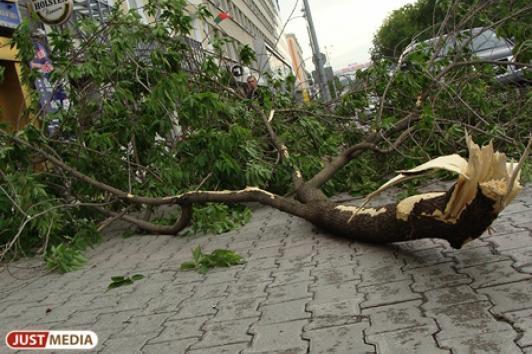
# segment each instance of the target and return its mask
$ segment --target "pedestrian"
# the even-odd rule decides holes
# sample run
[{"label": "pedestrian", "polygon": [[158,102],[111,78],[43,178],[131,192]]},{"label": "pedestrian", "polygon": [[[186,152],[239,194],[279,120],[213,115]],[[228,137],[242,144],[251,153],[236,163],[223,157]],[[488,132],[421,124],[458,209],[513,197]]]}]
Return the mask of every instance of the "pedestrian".
[{"label": "pedestrian", "polygon": [[259,105],[263,105],[265,100],[263,88],[262,88],[258,85],[258,81],[254,75],[249,75],[246,80],[245,93],[246,98],[252,100],[257,100],[259,104]]},{"label": "pedestrian", "polygon": [[247,84],[245,92],[248,99],[253,99],[258,97],[259,96],[258,87],[258,83],[256,77],[253,75],[249,75],[247,78]]}]

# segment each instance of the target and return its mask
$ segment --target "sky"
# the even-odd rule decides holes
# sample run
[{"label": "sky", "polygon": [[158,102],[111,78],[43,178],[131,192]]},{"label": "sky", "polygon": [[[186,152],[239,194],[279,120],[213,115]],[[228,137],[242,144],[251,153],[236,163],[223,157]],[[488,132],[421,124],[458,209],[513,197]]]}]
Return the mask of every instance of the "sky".
[{"label": "sky", "polygon": [[[351,64],[368,62],[370,58],[369,52],[374,33],[378,30],[384,19],[394,10],[408,3],[414,3],[416,0],[374,0],[370,1],[356,0],[308,0],[315,26],[321,52],[326,54],[334,70],[338,70]],[[295,33],[302,48],[307,69],[313,67],[311,58],[312,54],[309,42],[306,21],[302,16],[303,0],[280,0],[281,28],[289,17],[292,10],[297,2],[297,8],[287,25],[284,33]]]}]

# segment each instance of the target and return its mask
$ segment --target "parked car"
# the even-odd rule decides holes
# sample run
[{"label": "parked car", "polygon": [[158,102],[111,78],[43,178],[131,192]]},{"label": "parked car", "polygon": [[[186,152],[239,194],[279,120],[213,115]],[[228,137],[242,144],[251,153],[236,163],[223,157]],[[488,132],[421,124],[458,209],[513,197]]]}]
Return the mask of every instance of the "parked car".
[{"label": "parked car", "polygon": [[[440,58],[450,54],[470,54],[480,60],[510,62],[515,61],[512,50],[514,45],[511,40],[499,37],[492,29],[479,27],[465,30],[449,35],[444,35],[440,37],[436,37],[408,46],[401,55],[400,62],[403,69],[408,66],[409,57],[415,52],[420,50],[427,54],[431,47],[436,51],[436,58]],[[514,65],[498,65],[494,64],[494,68],[496,75],[496,80],[501,83],[520,83],[524,81],[524,69],[518,68]]]}]

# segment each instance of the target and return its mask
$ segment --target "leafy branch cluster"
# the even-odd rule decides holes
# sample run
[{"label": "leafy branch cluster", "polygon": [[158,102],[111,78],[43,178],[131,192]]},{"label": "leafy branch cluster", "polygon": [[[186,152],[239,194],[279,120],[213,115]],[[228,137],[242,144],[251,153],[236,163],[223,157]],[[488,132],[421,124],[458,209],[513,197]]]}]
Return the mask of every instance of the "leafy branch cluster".
[{"label": "leafy branch cluster", "polygon": [[220,267],[227,267],[235,265],[242,264],[243,260],[242,257],[235,252],[231,250],[217,249],[208,254],[203,253],[200,246],[197,246],[192,252],[193,259],[190,261],[182,263],[180,268],[183,270],[197,269],[199,273],[206,274],[211,268]]}]

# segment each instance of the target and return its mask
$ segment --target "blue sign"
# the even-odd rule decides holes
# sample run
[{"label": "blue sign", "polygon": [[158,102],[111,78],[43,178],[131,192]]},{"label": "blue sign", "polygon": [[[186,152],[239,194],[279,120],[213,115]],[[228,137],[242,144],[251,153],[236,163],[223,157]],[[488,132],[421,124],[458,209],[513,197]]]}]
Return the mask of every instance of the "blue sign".
[{"label": "blue sign", "polygon": [[15,29],[21,22],[19,12],[16,3],[0,0],[0,28],[4,28]]}]

